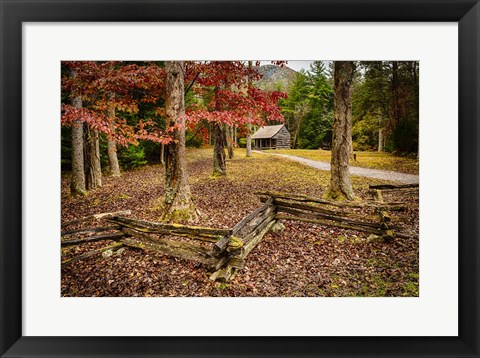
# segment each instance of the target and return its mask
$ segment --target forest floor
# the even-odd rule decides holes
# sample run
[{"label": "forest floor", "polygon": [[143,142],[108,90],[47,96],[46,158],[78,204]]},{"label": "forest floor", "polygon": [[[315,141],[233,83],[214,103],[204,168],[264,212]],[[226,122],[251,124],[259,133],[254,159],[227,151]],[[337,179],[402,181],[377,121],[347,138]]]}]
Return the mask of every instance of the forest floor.
[{"label": "forest floor", "polygon": [[[419,175],[419,160],[414,158],[395,156],[391,154],[382,152],[356,151],[356,161],[349,163],[355,167],[367,168],[411,174]],[[330,163],[331,159],[331,151],[319,149],[284,149],[280,150],[268,150],[264,152],[271,153],[282,154],[300,157],[312,160],[323,162]]]},{"label": "forest floor", "polygon": [[[248,256],[245,268],[239,271],[233,280],[226,283],[209,281],[210,272],[201,264],[131,248],[126,248],[108,257],[96,256],[61,267],[61,296],[268,296],[272,297],[311,296],[419,296],[419,239],[395,239],[389,243],[372,239],[360,232],[292,221],[284,221],[287,230],[280,234],[267,233],[262,241]],[[197,225],[228,229],[261,204],[255,191],[277,191],[321,197],[328,186],[331,174],[279,157],[254,153],[253,157],[246,159],[244,149],[235,150],[235,158],[227,161],[227,177],[212,178],[212,149],[192,149],[187,151],[189,180],[196,206],[202,214]],[[129,210],[132,217],[159,221],[164,190],[164,169],[159,165],[149,165],[138,169],[122,173],[120,178],[106,176],[102,187],[93,191],[87,197],[72,197],[69,193],[70,178],[68,174],[62,175],[62,223],[96,213]],[[392,213],[392,220],[402,226],[418,233],[418,190],[406,190],[403,200],[409,204],[407,211]],[[110,240],[62,248],[62,258],[68,258],[108,245]],[[352,176],[352,181],[356,196],[369,200],[368,185],[386,183],[378,180]],[[385,201],[399,200],[384,194]]]}]

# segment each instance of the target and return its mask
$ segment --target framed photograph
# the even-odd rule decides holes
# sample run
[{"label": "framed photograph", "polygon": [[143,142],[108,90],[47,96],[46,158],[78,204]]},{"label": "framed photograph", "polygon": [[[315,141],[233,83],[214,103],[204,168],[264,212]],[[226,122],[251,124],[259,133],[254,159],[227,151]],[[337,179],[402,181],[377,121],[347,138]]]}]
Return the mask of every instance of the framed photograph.
[{"label": "framed photograph", "polygon": [[480,6],[477,1],[349,1],[338,3],[325,1],[133,2],[46,1],[18,2],[2,0],[1,54],[1,302],[0,351],[2,357],[59,356],[259,356],[422,356],[479,357],[479,247],[478,243],[479,165],[479,64]]}]

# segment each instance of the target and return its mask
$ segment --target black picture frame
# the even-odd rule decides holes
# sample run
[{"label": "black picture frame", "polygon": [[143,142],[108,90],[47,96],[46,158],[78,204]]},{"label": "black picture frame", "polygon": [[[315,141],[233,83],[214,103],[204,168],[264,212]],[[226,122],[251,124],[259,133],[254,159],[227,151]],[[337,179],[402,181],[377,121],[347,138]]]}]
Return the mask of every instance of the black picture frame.
[{"label": "black picture frame", "polygon": [[[1,242],[0,253],[1,319],[0,332],[0,353],[2,357],[145,356],[178,357],[270,357],[337,356],[368,357],[372,356],[407,357],[479,357],[479,189],[479,108],[480,6],[477,0],[356,0],[270,0],[197,0],[132,0],[114,1],[0,0],[1,24],[1,96],[0,217]],[[459,22],[459,176],[459,337],[452,337],[40,337],[22,336],[22,105],[22,22],[94,22],[99,21],[249,21],[375,21],[426,21]]]}]

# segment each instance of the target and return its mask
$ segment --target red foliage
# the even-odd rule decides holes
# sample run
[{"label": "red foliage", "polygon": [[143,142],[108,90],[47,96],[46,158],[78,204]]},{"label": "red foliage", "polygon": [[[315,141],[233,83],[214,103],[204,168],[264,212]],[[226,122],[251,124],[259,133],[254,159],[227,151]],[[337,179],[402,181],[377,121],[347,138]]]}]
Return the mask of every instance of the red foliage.
[{"label": "red foliage", "polygon": [[160,97],[164,96],[165,84],[165,70],[153,63],[142,66],[115,61],[100,62],[88,61],[73,61],[63,63],[75,72],[74,76],[62,78],[62,89],[74,96],[81,96],[84,108],[79,109],[67,104],[62,106],[62,125],[71,125],[73,120],[81,120],[92,128],[104,133],[121,145],[134,144],[140,139],[168,143],[171,139],[150,119],[140,120],[136,126],[128,125],[125,119],[117,114],[138,114],[140,103],[156,103]]},{"label": "red foliage", "polygon": [[[120,114],[138,114],[140,103],[150,103],[154,105],[165,96],[165,69],[152,62],[142,65],[132,64],[116,61],[97,62],[93,61],[70,61],[63,63],[74,71],[76,75],[62,78],[62,89],[73,96],[81,96],[84,108],[76,108],[68,104],[62,106],[62,125],[70,125],[75,120],[80,120],[124,145],[142,140],[149,140],[166,144],[172,140],[169,135],[177,126],[161,130],[156,122],[151,118],[144,118],[135,126],[130,126]],[[269,121],[284,121],[277,104],[278,100],[287,94],[280,92],[267,92],[251,86],[251,82],[260,79],[261,75],[255,67],[249,67],[246,61],[219,61],[195,62],[185,62],[185,90],[192,90],[197,98],[203,98],[203,102],[192,104],[187,110],[187,126],[196,128],[201,120],[225,123],[232,126],[237,126],[247,123],[262,125]],[[164,108],[156,107],[153,112],[157,116],[164,116]],[[286,61],[272,61],[282,66]]]},{"label": "red foliage", "polygon": [[[197,94],[210,99],[201,105],[197,105],[187,109],[189,122],[196,123],[203,119],[212,122],[222,122],[234,127],[247,123],[262,125],[269,121],[283,121],[283,117],[277,105],[279,98],[286,97],[286,93],[274,91],[268,92],[251,86],[252,81],[258,80],[262,76],[255,67],[249,67],[245,61],[212,61],[198,64],[200,75],[197,79],[194,90]],[[281,65],[285,61],[277,61]]]}]

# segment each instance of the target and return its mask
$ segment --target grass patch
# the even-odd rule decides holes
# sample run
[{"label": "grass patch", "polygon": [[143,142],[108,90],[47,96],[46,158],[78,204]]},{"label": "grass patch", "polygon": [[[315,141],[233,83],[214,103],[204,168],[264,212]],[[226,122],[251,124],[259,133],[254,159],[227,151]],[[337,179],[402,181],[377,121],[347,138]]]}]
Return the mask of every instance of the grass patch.
[{"label": "grass patch", "polygon": [[[359,167],[393,171],[411,174],[419,174],[419,160],[405,157],[401,157],[386,153],[360,151],[356,151],[356,161],[351,161],[349,165]],[[291,155],[318,161],[330,162],[331,158],[331,152],[326,150],[320,150],[289,149],[291,150],[269,150],[265,152]]]}]

